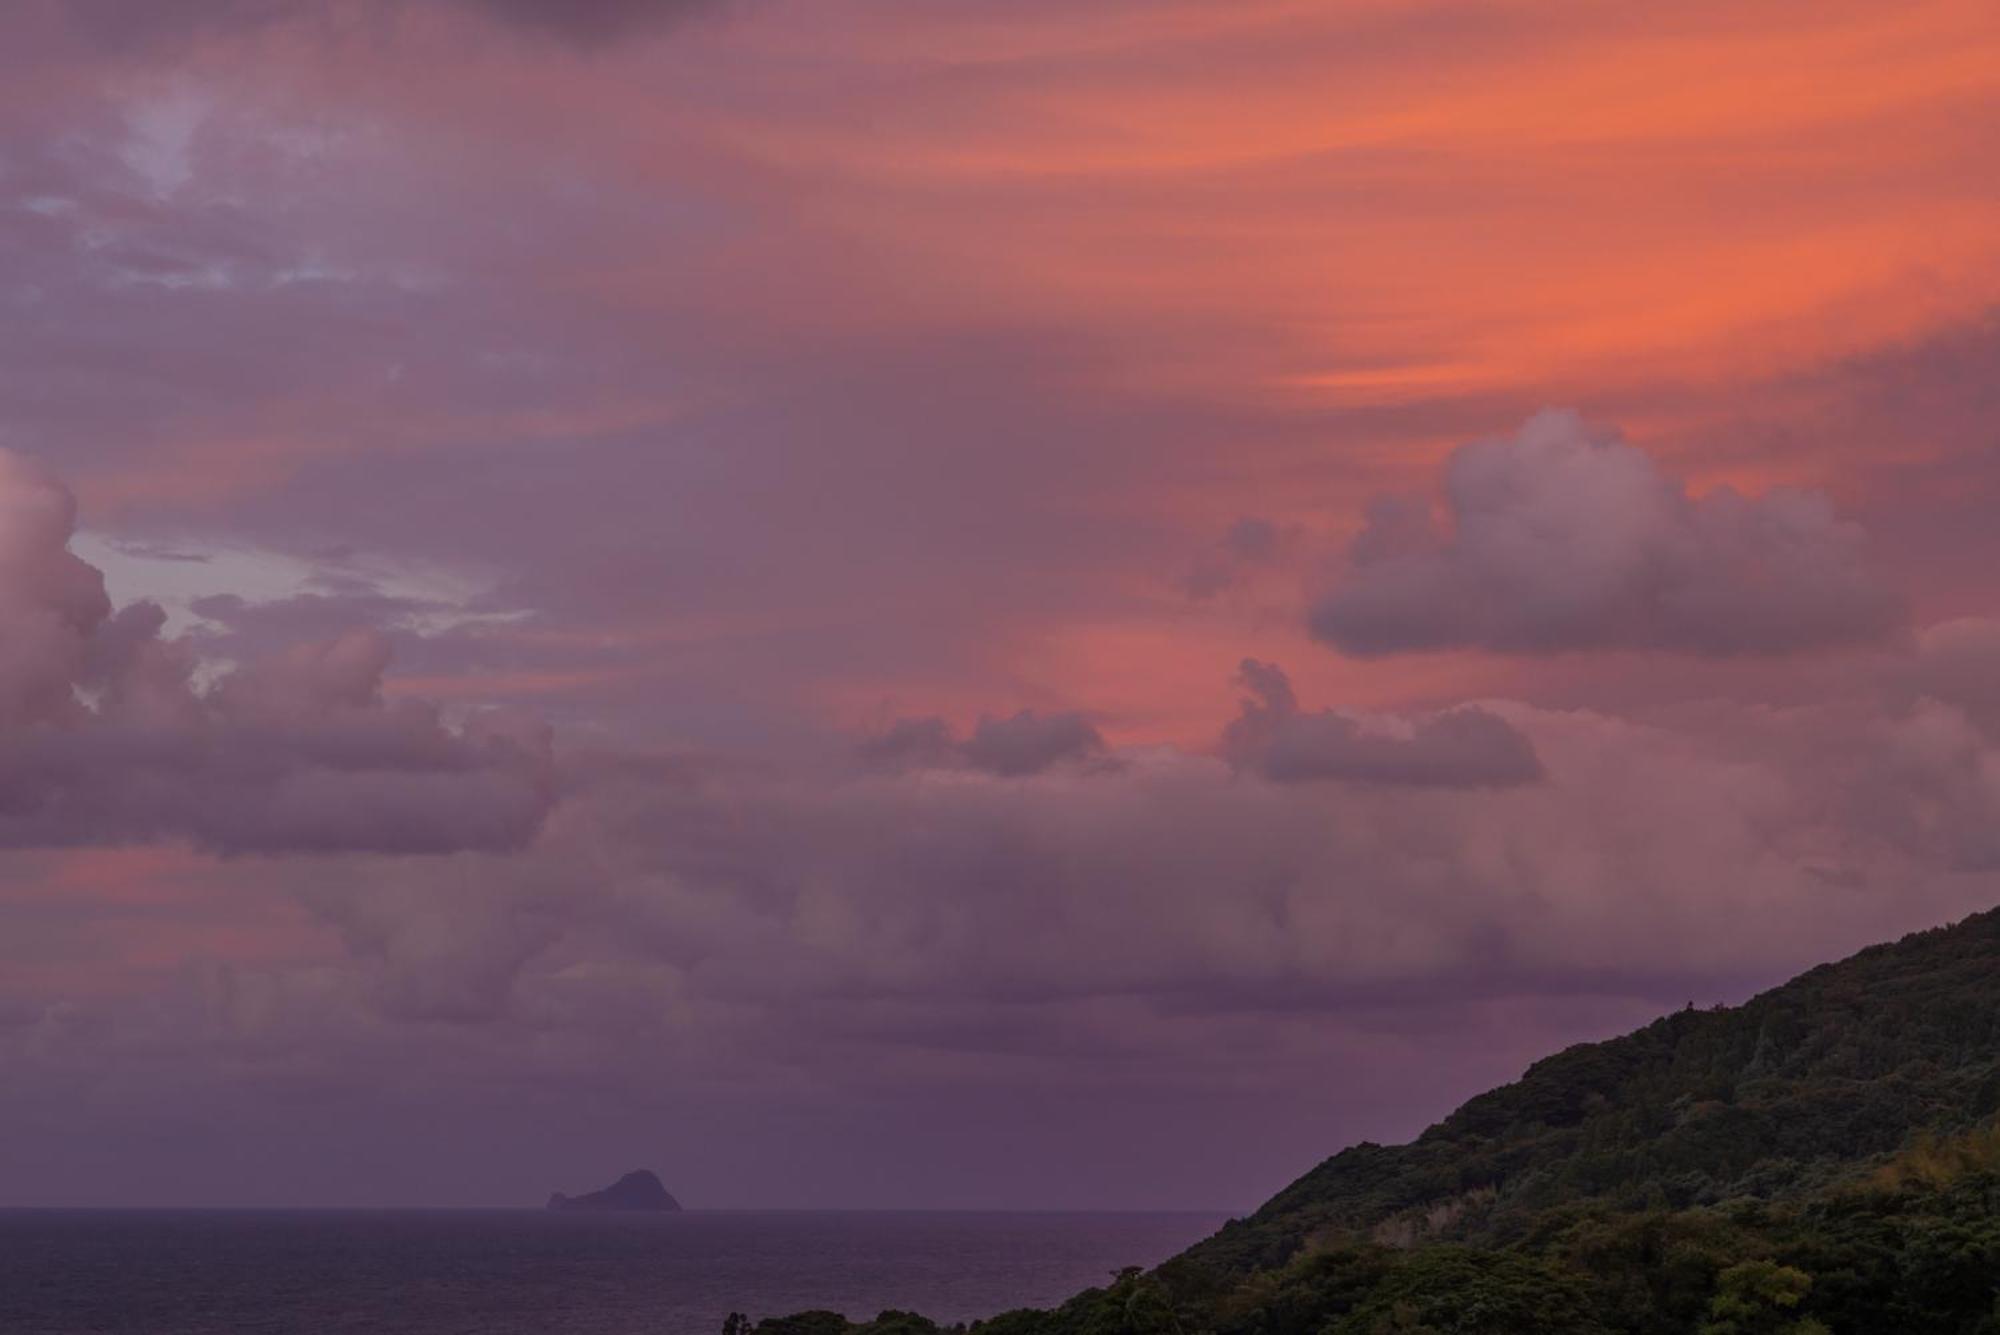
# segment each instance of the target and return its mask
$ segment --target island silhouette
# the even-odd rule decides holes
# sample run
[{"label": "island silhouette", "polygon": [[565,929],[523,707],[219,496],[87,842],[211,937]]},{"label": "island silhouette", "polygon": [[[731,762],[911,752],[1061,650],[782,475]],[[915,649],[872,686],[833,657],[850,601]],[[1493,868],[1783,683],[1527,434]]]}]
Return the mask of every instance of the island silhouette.
[{"label": "island silhouette", "polygon": [[558,1191],[550,1196],[546,1208],[553,1211],[586,1212],[674,1212],[683,1208],[651,1170],[630,1171],[608,1187],[573,1197]]}]

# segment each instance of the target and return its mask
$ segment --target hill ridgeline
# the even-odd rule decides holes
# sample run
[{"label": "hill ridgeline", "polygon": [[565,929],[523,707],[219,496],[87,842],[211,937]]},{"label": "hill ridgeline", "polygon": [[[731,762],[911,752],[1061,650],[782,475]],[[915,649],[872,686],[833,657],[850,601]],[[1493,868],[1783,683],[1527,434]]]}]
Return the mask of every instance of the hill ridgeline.
[{"label": "hill ridgeline", "polygon": [[[1616,1040],[1575,1046],[1533,1065],[1520,1080],[1476,1097],[1405,1146],[1356,1145],[1324,1161],[1256,1211],[1151,1272],[1131,1270],[1051,1311],[1010,1312],[974,1325],[976,1335],[1810,1335],[2000,1335],[2000,910],[1825,964],[1738,1007],[1675,1013]],[[757,1322],[756,1335],[916,1335],[936,1328],[921,1316],[893,1312],[860,1326],[827,1312]]]}]

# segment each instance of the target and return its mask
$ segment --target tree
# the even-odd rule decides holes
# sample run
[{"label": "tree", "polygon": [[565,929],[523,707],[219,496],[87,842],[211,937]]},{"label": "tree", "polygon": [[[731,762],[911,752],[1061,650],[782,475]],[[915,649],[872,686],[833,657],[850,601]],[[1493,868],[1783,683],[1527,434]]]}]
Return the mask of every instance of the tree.
[{"label": "tree", "polygon": [[1765,1259],[1739,1263],[1720,1273],[1717,1292],[1709,1307],[1708,1319],[1700,1329],[1701,1335],[1828,1335],[1827,1328],[1815,1318],[1792,1316],[1812,1287],[1812,1277],[1801,1270]]}]

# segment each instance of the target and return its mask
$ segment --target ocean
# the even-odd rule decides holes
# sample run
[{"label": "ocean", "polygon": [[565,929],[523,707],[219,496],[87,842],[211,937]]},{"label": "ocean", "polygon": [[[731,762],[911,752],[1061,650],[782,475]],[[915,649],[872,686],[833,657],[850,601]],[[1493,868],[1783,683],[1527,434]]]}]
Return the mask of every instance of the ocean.
[{"label": "ocean", "polygon": [[229,1335],[256,1331],[304,1335],[716,1335],[732,1309],[759,1317],[824,1307],[864,1320],[887,1308],[917,1310],[942,1322],[986,1317],[1013,1307],[1050,1305],[1128,1265],[1154,1265],[1219,1227],[1222,1214],[702,1211],[660,1215],[577,1215],[528,1210],[452,1211],[0,1210],[0,1332],[10,1335]]}]

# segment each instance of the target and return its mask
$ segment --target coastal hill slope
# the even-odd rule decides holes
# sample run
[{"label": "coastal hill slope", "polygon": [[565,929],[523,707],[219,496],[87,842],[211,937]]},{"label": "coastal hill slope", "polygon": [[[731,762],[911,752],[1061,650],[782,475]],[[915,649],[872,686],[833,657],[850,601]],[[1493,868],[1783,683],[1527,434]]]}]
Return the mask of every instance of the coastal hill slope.
[{"label": "coastal hill slope", "polygon": [[[2000,998],[2000,910],[1825,964],[1738,1007],[1675,1013],[1621,1038],[1573,1047],[1535,1064],[1520,1080],[1476,1097],[1406,1146],[1356,1145],[1323,1162],[1257,1210],[1149,1274],[1133,1270],[1051,1312],[1012,1312],[976,1326],[981,1335],[1138,1335],[1209,1331],[1264,1335],[1605,1335],[1834,1335],[1895,1330],[1942,1335],[2000,1335]],[[823,1313],[761,1322],[761,1335],[929,1330],[923,1319],[894,1313],[860,1328]]]},{"label": "coastal hill slope", "polygon": [[[1316,1232],[1407,1221],[1411,1228],[1492,1242],[1518,1241],[1548,1207],[1594,1201],[1625,1209],[1714,1205],[1738,1195],[1779,1199],[1831,1185],[1873,1157],[1902,1148],[1915,1130],[1961,1131],[1990,1116],[2000,1104],[2000,910],[1823,965],[1736,1008],[1682,1011],[1616,1040],[1573,1047],[1535,1064],[1519,1081],[1476,1097],[1406,1147],[1356,1146],[1325,1161],[1251,1216],[1194,1249],[1191,1256],[1232,1272],[1281,1263]],[[1440,1209],[1455,1217],[1425,1224]]]}]

